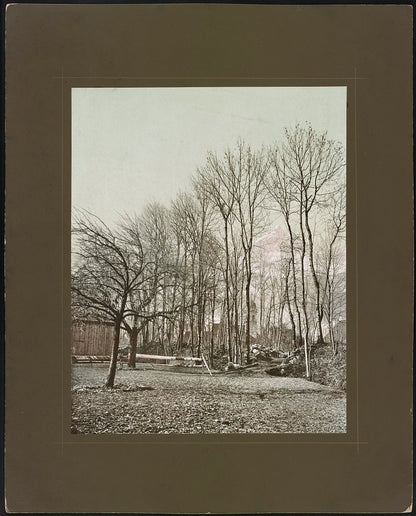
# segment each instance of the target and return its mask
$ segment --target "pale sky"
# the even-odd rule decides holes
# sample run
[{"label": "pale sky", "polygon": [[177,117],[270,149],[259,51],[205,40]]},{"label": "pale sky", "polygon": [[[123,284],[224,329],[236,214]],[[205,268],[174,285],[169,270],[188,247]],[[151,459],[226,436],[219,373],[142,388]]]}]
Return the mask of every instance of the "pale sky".
[{"label": "pale sky", "polygon": [[228,147],[234,147],[238,139],[242,138],[254,148],[272,144],[281,138],[284,127],[292,127],[297,123],[309,122],[316,131],[327,131],[330,138],[346,143],[346,87],[211,87],[191,88],[72,88],[72,206],[87,209],[97,215],[110,225],[117,221],[119,213],[140,213],[148,202],[157,201],[168,205],[179,190],[186,190],[197,167],[203,166],[208,151],[213,150],[220,154]]}]

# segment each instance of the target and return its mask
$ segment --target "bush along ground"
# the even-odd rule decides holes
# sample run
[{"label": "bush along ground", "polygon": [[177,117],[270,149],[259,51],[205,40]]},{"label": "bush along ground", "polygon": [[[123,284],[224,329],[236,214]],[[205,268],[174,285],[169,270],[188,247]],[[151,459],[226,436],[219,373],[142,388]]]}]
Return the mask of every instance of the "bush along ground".
[{"label": "bush along ground", "polygon": [[[313,345],[310,349],[310,359],[312,376],[310,379],[315,382],[340,390],[346,391],[346,345],[340,345],[336,354],[333,353],[332,348],[329,344]],[[254,358],[250,366],[250,370],[260,369],[264,370],[268,375],[276,376],[298,378],[306,378],[305,357],[303,348],[298,348],[294,351],[290,352],[280,352],[264,347],[257,346],[254,350]],[[226,370],[232,370],[245,369],[245,367],[229,364]]]},{"label": "bush along ground", "polygon": [[311,360],[312,380],[321,384],[330,386],[336,389],[346,391],[346,345],[340,345],[337,354],[334,354],[330,345],[326,344],[325,345],[315,346],[311,348]]}]

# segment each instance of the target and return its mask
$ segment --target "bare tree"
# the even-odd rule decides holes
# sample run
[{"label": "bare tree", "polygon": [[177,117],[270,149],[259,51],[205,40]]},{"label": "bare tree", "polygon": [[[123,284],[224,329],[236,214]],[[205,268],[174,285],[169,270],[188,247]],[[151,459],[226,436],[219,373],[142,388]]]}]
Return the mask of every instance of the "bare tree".
[{"label": "bare tree", "polygon": [[[293,301],[299,337],[300,342],[302,339],[302,328],[298,294],[298,283],[295,254],[296,246],[296,238],[293,219],[294,209],[294,196],[293,185],[291,177],[291,172],[286,162],[282,149],[277,144],[270,152],[270,174],[266,183],[271,200],[277,204],[276,209],[283,217],[289,237],[290,258],[289,262],[292,274]],[[295,324],[293,324],[293,346],[296,347],[297,337]],[[289,274],[286,281],[288,289],[289,287]],[[309,365],[306,357],[307,367],[307,373],[309,373]]]},{"label": "bare tree", "polygon": [[228,166],[227,159],[220,160],[215,153],[209,152],[207,158],[206,163],[204,167],[197,170],[195,181],[197,187],[219,212],[223,223],[223,238],[225,246],[225,266],[224,270],[225,278],[225,291],[227,327],[227,347],[229,360],[233,361],[232,344],[232,329],[231,308],[230,285],[230,248],[229,250],[230,231],[235,203],[235,178],[232,171]]},{"label": "bare tree", "polygon": [[[73,233],[76,240],[77,259],[73,268],[73,310],[114,323],[114,341],[107,385],[113,387],[121,328],[130,335],[129,367],[134,367],[139,343],[171,352],[189,348],[199,356],[207,350],[212,365],[215,351],[214,327],[216,316],[221,312],[220,328],[216,341],[231,362],[250,362],[254,299],[259,303],[259,331],[263,340],[280,347],[283,336],[292,334],[294,347],[304,344],[306,375],[310,379],[310,349],[315,334],[323,342],[323,324],[332,327],[341,305],[342,275],[339,270],[337,245],[345,226],[342,171],[344,166],[344,152],[342,146],[307,126],[296,125],[294,129],[287,129],[282,143],[267,151],[255,150],[242,141],[220,155],[209,152],[205,163],[192,180],[192,191],[179,193],[168,209],[157,203],[150,203],[140,215],[126,215],[114,230],[92,214],[84,212],[76,216]],[[279,259],[275,264],[257,263],[255,253],[256,238],[267,228],[268,210],[276,210],[284,220],[287,238],[278,251]],[[324,225],[327,230],[327,239],[318,244]],[[334,336],[329,336],[334,347]]]},{"label": "bare tree", "polygon": [[[236,277],[231,277],[232,257],[234,261],[234,273],[236,269],[236,245],[233,246],[234,254],[230,248],[230,239],[234,240],[233,223],[238,223],[239,238],[243,252],[243,264],[245,275],[246,318],[245,330],[246,338],[246,360],[250,361],[250,326],[251,298],[250,291],[252,276],[252,252],[255,233],[259,228],[260,214],[265,192],[264,182],[268,167],[267,158],[262,151],[254,153],[249,146],[240,140],[235,150],[227,150],[221,159],[209,152],[205,167],[198,170],[196,181],[200,190],[202,190],[221,215],[224,226],[225,260],[225,279],[228,337],[228,344],[229,360],[233,361],[233,327],[236,340],[234,348],[238,348],[237,329],[238,325],[237,294],[237,284]],[[234,287],[234,296],[230,295],[232,287]]]},{"label": "bare tree", "polygon": [[344,297],[345,289],[345,275],[343,270],[344,260],[343,246],[342,248],[336,243],[343,237],[345,229],[346,214],[345,197],[345,186],[339,189],[328,201],[328,216],[326,222],[326,231],[322,239],[321,248],[318,252],[317,259],[318,276],[320,276],[320,280],[322,292],[320,319],[322,320],[325,314],[328,325],[328,331],[332,348],[335,355],[337,352],[337,345],[334,333],[334,326],[337,315],[339,317],[343,314],[345,303]]},{"label": "bare tree", "polygon": [[221,269],[220,265],[222,257],[221,248],[217,239],[213,233],[211,233],[208,239],[206,247],[205,258],[207,274],[206,277],[206,291],[207,301],[210,307],[209,322],[210,329],[209,334],[210,339],[209,344],[209,357],[210,365],[213,366],[215,338],[215,315],[218,302],[220,287],[220,277]]},{"label": "bare tree", "polygon": [[[143,242],[144,247],[152,268],[153,277],[149,285],[149,291],[152,298],[152,305],[148,307],[153,314],[151,321],[151,338],[152,342],[157,342],[164,353],[165,327],[165,318],[156,316],[158,312],[163,313],[167,311],[167,304],[166,295],[169,281],[168,274],[170,268],[169,229],[167,208],[158,203],[149,203],[136,221],[131,221],[133,226],[130,230],[134,228],[134,233],[138,233]],[[137,239],[137,234],[133,236]]]},{"label": "bare tree", "polygon": [[123,324],[130,336],[129,366],[134,368],[136,360],[137,340],[138,334],[148,329],[149,324],[151,324],[153,337],[158,336],[158,342],[164,350],[166,323],[170,323],[175,320],[180,307],[174,298],[172,303],[168,303],[167,292],[175,285],[176,279],[169,241],[169,231],[167,210],[162,206],[157,204],[149,204],[142,216],[125,216],[122,225],[123,233],[132,250],[142,249],[146,258],[146,275],[144,273],[129,297],[128,309]]},{"label": "bare tree", "polygon": [[240,240],[239,230],[236,226],[234,218],[230,226],[230,239],[232,244],[231,248],[230,271],[230,287],[232,303],[231,302],[232,312],[231,310],[232,318],[234,344],[233,349],[233,362],[238,363],[242,363],[243,358],[242,347],[242,335],[244,331],[243,322],[243,308],[242,310],[245,275],[243,264],[243,249]]},{"label": "bare tree", "polygon": [[310,315],[309,305],[311,297],[308,291],[308,281],[305,260],[307,254],[309,259],[309,268],[315,291],[315,322],[311,325],[317,329],[319,343],[323,342],[321,288],[316,265],[314,242],[313,222],[321,219],[329,200],[342,185],[341,174],[345,164],[344,151],[340,144],[329,139],[326,133],[320,134],[313,130],[310,125],[302,126],[297,124],[293,130],[286,129],[283,143],[274,147],[271,151],[271,173],[268,185],[271,196],[277,203],[285,221],[290,236],[291,248],[291,258],[295,306],[298,319],[298,327],[301,332],[300,310],[298,304],[296,273],[296,238],[294,227],[299,229],[298,247],[301,285],[301,303],[303,315],[303,327],[305,346],[305,356],[307,376],[310,376],[309,358],[310,348]]},{"label": "bare tree", "polygon": [[170,212],[170,222],[176,244],[176,251],[175,270],[176,279],[175,284],[179,292],[181,305],[179,318],[177,346],[179,352],[184,346],[184,337],[187,311],[186,308],[188,304],[192,304],[188,300],[188,283],[191,239],[188,233],[188,229],[186,211],[186,195],[181,193],[173,200]]},{"label": "bare tree", "polygon": [[[310,125],[303,127],[298,124],[293,130],[286,129],[284,143],[282,147],[283,159],[290,171],[291,179],[294,188],[293,192],[298,205],[302,238],[306,234],[308,245],[310,269],[316,291],[316,310],[318,333],[318,342],[324,342],[320,313],[321,299],[321,292],[319,280],[317,275],[314,254],[314,240],[311,225],[311,219],[313,215],[313,211],[322,207],[330,196],[340,188],[340,174],[345,166],[344,151],[341,144],[329,139],[326,132],[321,134],[317,133]],[[302,247],[303,253],[305,249],[305,242]]]},{"label": "bare tree", "polygon": [[254,237],[262,228],[264,212],[263,205],[266,195],[265,182],[269,166],[268,158],[262,150],[255,152],[245,142],[240,141],[235,152],[227,151],[226,155],[229,168],[234,179],[235,196],[237,216],[239,222],[241,242],[244,251],[243,258],[246,280],[245,288],[246,302],[246,326],[245,330],[246,346],[246,362],[250,363],[250,333],[251,311],[251,296],[250,292],[252,277],[252,260]]},{"label": "bare tree", "polygon": [[87,211],[75,213],[73,231],[76,242],[77,256],[76,265],[72,274],[72,307],[81,307],[89,313],[99,318],[113,322],[114,326],[114,335],[112,352],[108,375],[106,381],[106,386],[113,388],[118,355],[121,328],[124,318],[129,315],[128,306],[129,297],[133,294],[143,280],[147,265],[140,240],[136,242],[135,249],[130,245],[121,227],[117,232],[110,229],[102,220]]}]

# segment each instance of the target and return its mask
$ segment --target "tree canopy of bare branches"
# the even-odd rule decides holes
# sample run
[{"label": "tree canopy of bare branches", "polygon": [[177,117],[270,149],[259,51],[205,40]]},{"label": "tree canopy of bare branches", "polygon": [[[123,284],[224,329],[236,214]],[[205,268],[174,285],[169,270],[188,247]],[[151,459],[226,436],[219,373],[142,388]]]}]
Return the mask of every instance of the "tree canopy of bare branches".
[{"label": "tree canopy of bare branches", "polygon": [[[212,366],[215,357],[226,355],[229,362],[250,363],[253,342],[264,342],[275,347],[289,344],[292,348],[304,346],[306,373],[310,378],[310,349],[312,342],[324,342],[326,331],[335,353],[336,347],[334,328],[345,312],[345,251],[343,243],[345,228],[345,158],[342,146],[307,125],[285,130],[284,139],[269,149],[254,149],[242,140],[221,154],[208,151],[205,163],[196,170],[188,190],[179,193],[169,206],[150,202],[140,214],[125,214],[116,226],[111,228],[93,214],[81,210],[74,213],[73,226],[72,307],[74,318],[111,322],[114,327],[114,342],[106,385],[113,387],[121,333],[126,332],[130,342],[128,365],[135,368],[137,347],[173,354],[189,352],[198,356],[206,353]],[[277,217],[281,226],[271,257],[262,249],[259,242],[271,232],[270,216]]]}]

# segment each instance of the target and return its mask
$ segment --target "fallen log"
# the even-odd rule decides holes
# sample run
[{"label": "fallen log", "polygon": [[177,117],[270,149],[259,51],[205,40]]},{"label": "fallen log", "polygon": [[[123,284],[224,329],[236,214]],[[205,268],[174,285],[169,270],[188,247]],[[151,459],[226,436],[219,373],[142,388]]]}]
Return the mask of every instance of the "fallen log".
[{"label": "fallen log", "polygon": [[[244,366],[236,364],[234,364],[230,365],[229,363],[225,369],[225,373],[228,374],[237,374],[241,375],[243,373],[248,370],[254,370],[259,369],[257,370],[262,371],[262,367],[261,366],[258,362],[255,362]],[[235,365],[239,365],[236,368]]]},{"label": "fallen log", "polygon": [[288,371],[287,367],[283,366],[276,366],[276,367],[265,369],[265,372],[270,375],[273,376],[281,376],[285,375]]},{"label": "fallen log", "polygon": [[190,357],[170,356],[156,355],[140,354],[136,354],[136,359],[141,359],[162,360],[169,360],[188,361],[201,362],[202,364],[202,359],[198,357]]},{"label": "fallen log", "polygon": [[110,361],[110,356],[108,355],[95,356],[79,355],[72,355],[72,363],[94,363],[105,362]]}]

